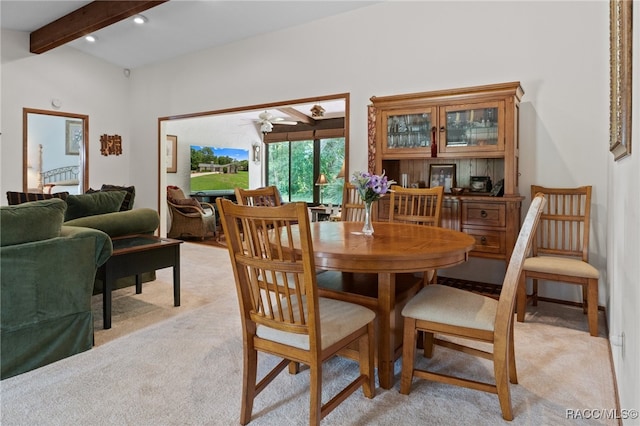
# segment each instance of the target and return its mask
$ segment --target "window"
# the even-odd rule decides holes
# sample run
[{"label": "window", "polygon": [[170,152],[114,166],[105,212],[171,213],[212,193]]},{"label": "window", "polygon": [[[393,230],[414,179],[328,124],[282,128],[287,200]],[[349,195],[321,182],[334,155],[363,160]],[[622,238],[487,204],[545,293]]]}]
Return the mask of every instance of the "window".
[{"label": "window", "polygon": [[[295,139],[290,140],[266,143],[266,175],[267,185],[275,185],[281,193],[284,202],[302,201],[315,204],[321,203],[339,205],[341,202],[344,179],[337,178],[345,159],[345,142],[344,137],[313,138],[319,135],[309,135],[313,132],[305,132],[307,137],[299,140],[291,133],[287,134],[287,139]],[[325,174],[328,184],[320,186],[315,184],[321,173]],[[269,135],[273,140],[278,137]]]}]

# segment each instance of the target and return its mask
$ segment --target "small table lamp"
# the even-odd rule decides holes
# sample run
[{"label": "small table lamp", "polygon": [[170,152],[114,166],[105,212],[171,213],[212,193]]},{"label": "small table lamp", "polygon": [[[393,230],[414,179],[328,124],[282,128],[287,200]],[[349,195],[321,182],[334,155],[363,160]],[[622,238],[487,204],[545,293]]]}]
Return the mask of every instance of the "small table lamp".
[{"label": "small table lamp", "polygon": [[318,178],[315,184],[320,187],[320,193],[321,205],[323,205],[323,192],[324,186],[328,184],[328,182],[325,174],[321,173]]}]

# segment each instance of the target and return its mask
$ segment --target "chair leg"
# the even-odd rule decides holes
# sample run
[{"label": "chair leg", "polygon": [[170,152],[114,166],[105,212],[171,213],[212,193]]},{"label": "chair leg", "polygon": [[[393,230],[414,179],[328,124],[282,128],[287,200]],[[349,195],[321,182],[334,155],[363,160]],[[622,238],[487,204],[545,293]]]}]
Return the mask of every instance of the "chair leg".
[{"label": "chair leg", "polygon": [[316,364],[310,367],[310,415],[309,426],[314,425],[319,426],[322,417],[321,413],[322,405],[321,397],[322,399],[322,364],[320,360],[316,358],[316,362],[312,362],[311,364]]},{"label": "chair leg", "polygon": [[591,336],[598,336],[598,279],[589,279],[587,286],[588,286],[587,304],[588,312],[588,318],[589,328]]},{"label": "chair leg", "polygon": [[252,411],[254,399],[256,395],[257,363],[257,351],[252,348],[244,348],[244,357],[243,386],[242,391],[240,423],[244,425],[248,424],[251,420]]},{"label": "chair leg", "polygon": [[534,306],[538,306],[538,280],[536,279],[532,279],[533,286],[532,301],[533,299],[532,305]]},{"label": "chair leg", "polygon": [[[502,413],[504,419],[509,421],[513,419],[508,375],[508,360],[507,360],[509,348],[505,347],[501,348],[496,348],[494,344],[494,350],[493,359],[497,393]],[[509,345],[508,341],[503,343]]]},{"label": "chair leg", "polygon": [[289,364],[288,369],[289,373],[293,375],[298,374],[300,370],[300,364],[299,362],[291,361]]},{"label": "chair leg", "polygon": [[434,333],[427,332],[423,332],[423,356],[426,358],[430,358],[433,356],[434,344],[435,340],[434,335]]},{"label": "chair leg", "polygon": [[373,322],[368,325],[367,334],[359,339],[359,360],[360,374],[366,376],[367,380],[363,384],[363,393],[368,398],[373,398],[375,393],[374,351],[375,333],[374,329],[376,329]]},{"label": "chair leg", "polygon": [[405,395],[409,394],[413,376],[415,351],[416,329],[416,320],[412,318],[404,318],[403,350],[402,355],[402,364],[400,388],[400,393]]},{"label": "chair leg", "polygon": [[526,309],[526,271],[523,270],[520,275],[517,289],[516,302],[517,322],[524,322],[525,315]]}]

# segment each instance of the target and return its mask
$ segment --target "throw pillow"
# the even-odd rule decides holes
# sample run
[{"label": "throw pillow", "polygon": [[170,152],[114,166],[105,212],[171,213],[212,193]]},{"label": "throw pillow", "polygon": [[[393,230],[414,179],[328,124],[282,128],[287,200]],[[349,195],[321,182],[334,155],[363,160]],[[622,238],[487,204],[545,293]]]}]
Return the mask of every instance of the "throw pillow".
[{"label": "throw pillow", "polygon": [[0,208],[0,246],[7,246],[43,240],[60,236],[61,228],[67,206],[63,200],[56,198],[52,199],[22,203],[18,205],[4,206]]},{"label": "throw pillow", "polygon": [[120,210],[121,211],[131,210],[133,208],[135,196],[135,186],[119,186],[115,185],[103,184],[100,191],[125,191],[126,193],[125,197],[122,203]]},{"label": "throw pillow", "polygon": [[69,195],[66,200],[67,204],[67,210],[65,216],[65,221],[83,217],[115,212],[119,211],[125,196],[125,191],[101,191],[93,193],[77,195]]},{"label": "throw pillow", "polygon": [[65,201],[70,192],[62,192],[50,194],[38,193],[29,193],[21,192],[7,191],[6,196],[7,194],[8,205],[16,205],[21,204],[27,202],[35,201],[44,200],[55,198],[63,199]]}]

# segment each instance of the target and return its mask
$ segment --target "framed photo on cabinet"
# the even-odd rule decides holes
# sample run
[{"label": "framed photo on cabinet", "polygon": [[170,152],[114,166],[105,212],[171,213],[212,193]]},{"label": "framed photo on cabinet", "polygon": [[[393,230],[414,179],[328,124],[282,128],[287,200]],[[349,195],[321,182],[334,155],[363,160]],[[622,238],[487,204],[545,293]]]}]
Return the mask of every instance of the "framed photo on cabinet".
[{"label": "framed photo on cabinet", "polygon": [[430,168],[429,187],[444,186],[444,193],[450,193],[452,187],[456,187],[456,164],[431,164]]}]

